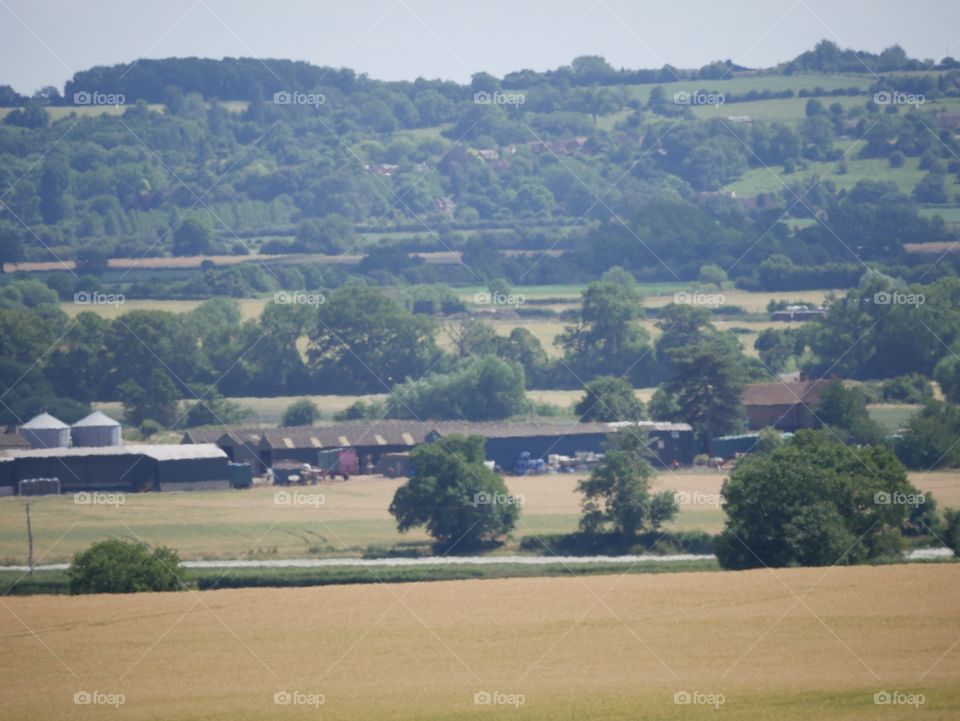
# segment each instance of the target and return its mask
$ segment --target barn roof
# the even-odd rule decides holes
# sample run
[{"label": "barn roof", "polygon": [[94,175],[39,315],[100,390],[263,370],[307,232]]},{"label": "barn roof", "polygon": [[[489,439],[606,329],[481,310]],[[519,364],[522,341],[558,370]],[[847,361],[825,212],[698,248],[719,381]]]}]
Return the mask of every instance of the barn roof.
[{"label": "barn roof", "polygon": [[247,427],[224,429],[224,427],[217,428],[191,429],[185,431],[181,439],[181,444],[213,443],[217,443],[222,439],[227,438],[234,442],[258,442],[263,432],[260,428]]},{"label": "barn roof", "polygon": [[445,421],[431,424],[441,436],[456,435],[478,435],[488,438],[509,438],[597,434],[609,434],[617,429],[606,423],[582,423],[578,421],[571,421],[563,423],[510,423],[497,421],[483,422],[470,422]]},{"label": "barn roof", "polygon": [[22,425],[21,428],[31,430],[46,430],[55,429],[59,430],[69,428],[69,426],[48,413],[44,412],[34,417]]},{"label": "barn roof", "polygon": [[90,427],[118,427],[122,424],[98,410],[73,424],[73,428]]},{"label": "barn roof", "polygon": [[412,446],[425,442],[433,431],[435,424],[423,423],[417,421],[375,420],[374,421],[342,424],[330,426],[301,426],[280,428],[262,431],[261,446],[278,449],[309,448],[332,448],[356,446]]},{"label": "barn roof", "polygon": [[791,406],[800,404],[811,405],[816,403],[825,389],[829,386],[831,381],[822,379],[792,382],[764,383],[751,384],[747,386],[742,395],[742,403],[746,406]]},{"label": "barn roof", "polygon": [[7,450],[7,456],[13,458],[59,458],[109,456],[142,455],[158,461],[226,458],[225,452],[214,444],[130,444],[118,446],[55,448],[24,450]]}]

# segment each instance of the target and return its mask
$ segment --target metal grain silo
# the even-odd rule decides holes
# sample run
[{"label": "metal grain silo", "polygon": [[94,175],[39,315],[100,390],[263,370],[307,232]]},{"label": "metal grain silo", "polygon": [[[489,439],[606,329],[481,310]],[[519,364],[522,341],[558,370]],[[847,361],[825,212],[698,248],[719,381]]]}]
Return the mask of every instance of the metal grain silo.
[{"label": "metal grain silo", "polygon": [[45,412],[36,416],[20,427],[20,435],[30,443],[31,448],[49,448],[68,447],[70,443],[70,427],[58,419]]},{"label": "metal grain silo", "polygon": [[117,446],[122,445],[121,434],[121,424],[100,411],[95,411],[89,415],[73,424],[71,431],[73,446],[78,447],[94,447]]}]

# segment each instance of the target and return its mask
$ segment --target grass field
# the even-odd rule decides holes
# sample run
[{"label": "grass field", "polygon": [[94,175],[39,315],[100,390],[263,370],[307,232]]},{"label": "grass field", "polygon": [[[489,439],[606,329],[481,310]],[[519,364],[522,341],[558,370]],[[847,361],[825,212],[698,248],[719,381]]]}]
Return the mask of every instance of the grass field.
[{"label": "grass field", "polygon": [[[448,720],[475,717],[495,719],[685,719],[720,716],[747,720],[876,719],[955,719],[960,703],[960,601],[956,564],[552,578],[106,596],[9,598],[0,601],[0,636],[4,641],[0,702],[9,721],[120,717],[137,721],[308,719]],[[919,705],[874,705],[875,693],[914,694]],[[119,706],[77,707],[74,694],[96,691]],[[676,694],[698,694],[695,705],[677,704]],[[477,705],[494,693],[498,703]]]},{"label": "grass field", "polygon": [[[807,168],[797,168],[793,173],[785,173],[782,167],[777,166],[753,168],[746,171],[740,178],[725,186],[725,190],[734,192],[739,196],[753,196],[761,192],[779,192],[789,185],[800,185],[805,190],[819,178],[830,181],[840,190],[849,190],[862,180],[875,180],[879,178],[895,184],[900,192],[910,195],[918,183],[928,172],[919,168],[919,158],[908,158],[901,168],[891,168],[888,161],[884,158],[870,159],[858,159],[856,148],[846,155],[847,173],[839,173],[839,164],[834,161],[807,161]],[[955,197],[960,187],[955,177],[947,174],[945,186],[950,197]],[[786,192],[787,207],[797,199]],[[934,210],[942,214],[948,211]],[[803,206],[798,204],[798,209],[803,210]]]},{"label": "grass field", "polygon": [[[177,549],[184,559],[321,557],[328,556],[355,556],[400,545],[425,545],[429,539],[421,529],[399,535],[387,508],[402,480],[359,476],[346,483],[333,483],[297,489],[303,493],[323,495],[322,502],[287,505],[274,503],[274,488],[260,487],[244,491],[192,493],[127,494],[121,506],[75,505],[71,496],[45,497],[34,500],[31,514],[37,564],[68,562],[74,553],[101,539],[113,536],[136,538]],[[529,477],[506,477],[511,492],[523,498],[523,511],[511,541],[502,552],[515,552],[518,541],[529,534],[564,533],[577,529],[581,497],[574,491],[579,475],[559,474]],[[719,495],[725,472],[687,470],[659,475],[654,488],[687,493],[691,503],[684,503],[670,528],[674,530],[702,530],[714,534],[722,529],[723,516],[719,506]],[[27,558],[25,519],[22,498],[0,498],[0,564],[23,564]],[[942,507],[960,507],[960,471],[911,474],[911,480],[923,491],[933,493]]]}]

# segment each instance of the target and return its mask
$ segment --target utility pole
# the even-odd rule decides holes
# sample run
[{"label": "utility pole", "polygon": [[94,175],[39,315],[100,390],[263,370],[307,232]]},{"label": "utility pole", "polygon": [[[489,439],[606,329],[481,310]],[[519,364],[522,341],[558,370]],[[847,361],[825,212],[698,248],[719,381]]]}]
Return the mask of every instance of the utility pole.
[{"label": "utility pole", "polygon": [[34,568],[33,545],[31,518],[31,503],[27,502],[25,506],[26,510],[28,545],[28,555],[29,573],[32,579]]}]

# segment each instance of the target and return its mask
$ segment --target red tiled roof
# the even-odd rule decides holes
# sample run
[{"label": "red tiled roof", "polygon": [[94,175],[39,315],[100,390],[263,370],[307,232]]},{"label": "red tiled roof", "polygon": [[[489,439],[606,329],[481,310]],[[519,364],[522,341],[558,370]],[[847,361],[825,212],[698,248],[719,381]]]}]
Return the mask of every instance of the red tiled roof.
[{"label": "red tiled roof", "polygon": [[827,380],[809,380],[805,381],[769,383],[760,383],[748,385],[742,395],[742,403],[746,406],[790,406],[800,404],[811,406],[817,402],[823,392],[831,382]]}]

